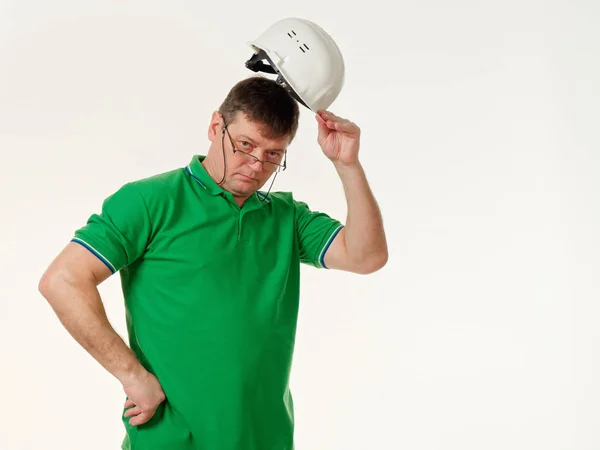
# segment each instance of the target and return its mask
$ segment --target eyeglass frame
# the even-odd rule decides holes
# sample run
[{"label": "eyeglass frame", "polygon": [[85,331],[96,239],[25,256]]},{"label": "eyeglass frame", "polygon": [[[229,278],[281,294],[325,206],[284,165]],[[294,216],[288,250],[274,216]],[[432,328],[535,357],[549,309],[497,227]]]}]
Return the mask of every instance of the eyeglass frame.
[{"label": "eyeglass frame", "polygon": [[[225,130],[226,131],[231,144],[233,153],[239,152],[252,158],[256,161],[260,162],[264,171],[265,163],[267,163],[277,167],[270,173],[280,173],[286,170],[287,166],[287,150],[284,151],[284,159],[283,164],[278,164],[273,162],[267,161],[262,160],[251,154],[242,150],[237,149],[228,129],[228,126],[223,116],[223,122],[222,145],[223,147],[224,141]],[[280,168],[280,170],[277,169]]]}]

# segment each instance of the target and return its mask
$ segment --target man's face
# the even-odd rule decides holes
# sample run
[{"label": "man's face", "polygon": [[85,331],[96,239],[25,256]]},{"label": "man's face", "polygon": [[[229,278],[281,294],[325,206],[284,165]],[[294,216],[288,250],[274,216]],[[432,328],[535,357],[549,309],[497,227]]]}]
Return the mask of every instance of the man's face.
[{"label": "man's face", "polygon": [[[227,173],[222,187],[240,197],[248,197],[263,186],[272,175],[274,166],[262,163],[242,153],[246,152],[263,161],[267,161],[283,163],[286,149],[290,142],[289,137],[274,139],[269,139],[263,136],[263,125],[248,120],[245,114],[238,112],[233,121],[227,124],[226,129],[223,127],[224,123],[222,118],[219,114],[220,124],[216,127],[213,145],[223,145],[227,164]],[[233,152],[232,145],[239,151]],[[224,136],[221,132],[225,129]]]}]

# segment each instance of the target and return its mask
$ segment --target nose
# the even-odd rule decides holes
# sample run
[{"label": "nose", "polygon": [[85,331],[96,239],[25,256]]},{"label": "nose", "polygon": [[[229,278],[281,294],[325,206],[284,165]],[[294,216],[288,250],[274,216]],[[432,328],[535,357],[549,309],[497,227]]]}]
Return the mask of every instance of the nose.
[{"label": "nose", "polygon": [[262,162],[258,160],[254,160],[250,165],[251,168],[257,172],[262,170],[263,166]]}]

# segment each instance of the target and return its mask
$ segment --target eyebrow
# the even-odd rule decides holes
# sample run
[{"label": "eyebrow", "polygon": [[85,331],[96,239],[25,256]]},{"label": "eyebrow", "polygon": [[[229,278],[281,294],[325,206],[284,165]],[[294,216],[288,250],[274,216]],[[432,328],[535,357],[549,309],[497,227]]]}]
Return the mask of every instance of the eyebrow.
[{"label": "eyebrow", "polygon": [[[256,145],[256,143],[253,139],[248,136],[244,134],[240,134],[239,136],[244,138],[250,142],[254,145]],[[274,151],[281,152],[285,152],[285,149],[267,149],[267,151]]]}]

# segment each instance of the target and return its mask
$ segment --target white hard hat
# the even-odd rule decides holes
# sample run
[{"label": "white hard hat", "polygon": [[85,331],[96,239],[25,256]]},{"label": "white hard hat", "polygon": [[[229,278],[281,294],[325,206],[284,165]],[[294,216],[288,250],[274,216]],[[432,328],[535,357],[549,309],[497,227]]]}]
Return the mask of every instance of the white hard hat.
[{"label": "white hard hat", "polygon": [[[297,18],[287,18],[274,23],[255,40],[247,43],[254,49],[255,53],[246,63],[247,68],[256,72],[260,71],[278,75],[277,82],[285,87],[296,100],[314,112],[327,109],[338,96],[344,84],[345,68],[343,57],[339,48],[330,35],[319,26],[309,20]],[[264,64],[261,60],[267,60],[268,64]]]}]

